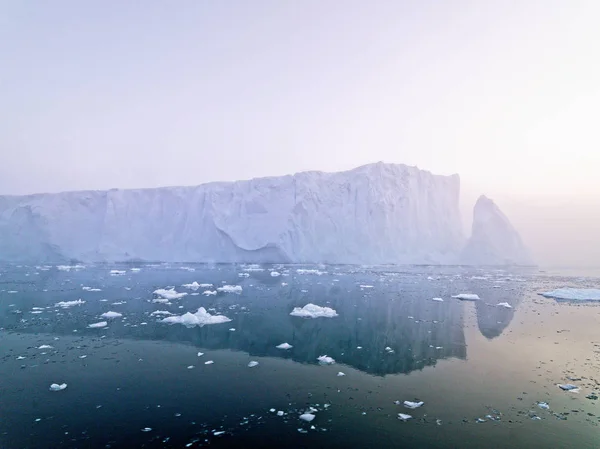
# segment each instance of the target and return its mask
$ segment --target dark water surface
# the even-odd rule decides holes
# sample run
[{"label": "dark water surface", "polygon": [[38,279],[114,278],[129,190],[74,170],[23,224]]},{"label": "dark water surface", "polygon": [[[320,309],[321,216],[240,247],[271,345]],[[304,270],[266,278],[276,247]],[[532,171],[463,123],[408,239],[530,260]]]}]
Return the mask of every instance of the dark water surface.
[{"label": "dark water surface", "polygon": [[[263,271],[230,265],[123,265],[93,265],[75,268],[0,266],[0,448],[264,447],[399,448],[600,448],[600,401],[593,399],[600,391],[600,307],[594,304],[557,303],[536,293],[562,287],[600,287],[599,276],[525,271],[479,270],[451,267],[262,266]],[[151,312],[162,310],[178,315],[201,308],[229,317],[231,322],[189,328],[179,324],[167,325]],[[336,309],[338,317],[309,319],[290,316],[292,309],[309,303]],[[193,282],[242,286],[242,294],[220,292],[212,297],[181,286]],[[166,304],[154,302],[154,290],[170,286],[189,295]],[[461,301],[450,296],[460,293],[477,293],[480,301]],[[395,401],[424,401],[424,406],[411,411]],[[561,391],[558,383],[573,383],[581,388],[577,393]],[[316,361],[321,354],[335,358],[336,364],[323,366]],[[80,299],[86,303],[62,309],[54,304]],[[315,419],[309,424],[298,417],[312,407]],[[121,312],[122,317],[107,320],[99,316],[107,311]],[[49,391],[51,383],[68,384],[64,391]],[[86,327],[99,321],[109,321],[105,328]],[[290,350],[276,349],[283,341],[294,346]],[[414,416],[407,421],[398,420],[398,412]],[[508,302],[513,308],[497,307],[497,303]],[[110,270],[123,270],[125,274],[111,275]],[[549,409],[540,408],[538,402],[547,402]]]}]

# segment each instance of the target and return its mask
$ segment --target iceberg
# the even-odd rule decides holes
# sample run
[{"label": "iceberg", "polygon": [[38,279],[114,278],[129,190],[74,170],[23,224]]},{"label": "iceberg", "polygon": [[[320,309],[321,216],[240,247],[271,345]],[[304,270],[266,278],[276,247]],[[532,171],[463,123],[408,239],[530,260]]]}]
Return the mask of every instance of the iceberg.
[{"label": "iceberg", "polygon": [[59,384],[54,383],[50,385],[49,390],[52,391],[59,391],[63,390],[67,388],[67,383]]},{"label": "iceberg", "polygon": [[405,421],[412,418],[412,415],[405,414],[401,413],[398,413],[398,419]]},{"label": "iceberg", "polygon": [[332,358],[326,355],[321,355],[323,356],[319,356],[317,359],[320,364],[326,365],[330,365],[335,363],[335,360]]},{"label": "iceberg", "polygon": [[183,293],[179,293],[174,290],[174,288],[173,288],[168,290],[166,289],[158,289],[153,292],[155,294],[161,298],[169,300],[179,299],[188,295],[184,291]]},{"label": "iceberg", "polygon": [[480,297],[476,294],[464,293],[460,293],[462,294],[453,295],[452,298],[454,298],[462,300],[469,300],[471,301],[480,300]]},{"label": "iceberg", "polygon": [[88,325],[88,328],[102,328],[107,326],[108,324],[108,322],[104,321],[100,322],[99,322]]},{"label": "iceberg", "polygon": [[112,311],[108,311],[110,312],[106,312],[100,315],[103,318],[108,318],[110,319],[122,317],[123,315],[120,313]]},{"label": "iceberg", "polygon": [[169,324],[182,324],[188,327],[199,326],[201,327],[205,325],[226,323],[232,320],[223,315],[212,315],[206,311],[205,307],[200,307],[195,314],[188,312],[180,316],[170,316],[161,320],[161,322]]},{"label": "iceberg", "polygon": [[469,265],[520,265],[525,266],[534,265],[533,259],[523,242],[519,234],[510,222],[493,201],[485,196],[481,196],[477,201],[474,208],[471,236],[467,242],[461,254],[461,263]]},{"label": "iceberg", "polygon": [[549,298],[553,298],[558,300],[571,301],[600,301],[600,289],[586,288],[560,288],[548,292],[538,293],[542,296]]},{"label": "iceberg", "polygon": [[60,307],[65,308],[72,307],[78,305],[84,304],[86,302],[80,299],[79,300],[69,301],[65,301],[59,302],[55,304],[55,307]]},{"label": "iceberg", "polygon": [[202,295],[207,296],[215,296],[217,295],[217,291],[216,291],[207,290],[203,292]]},{"label": "iceberg", "polygon": [[195,291],[202,287],[203,284],[200,284],[195,281],[194,282],[186,284],[183,284],[182,287],[190,289]]},{"label": "iceberg", "polygon": [[250,361],[247,366],[251,368],[254,367],[258,366],[259,364],[259,362],[254,361]]},{"label": "iceberg", "polygon": [[328,307],[321,307],[314,304],[310,303],[301,308],[298,307],[294,308],[290,315],[293,316],[305,318],[317,318],[321,317],[330,318],[336,317],[338,316],[337,312],[333,309]]},{"label": "iceberg", "polygon": [[305,413],[299,416],[300,419],[307,422],[312,422],[315,418],[316,416],[313,414],[309,413]]},{"label": "iceberg", "polygon": [[424,403],[423,401],[418,402],[404,401],[403,404],[406,408],[413,409],[415,409],[420,407],[425,404]]},{"label": "iceberg", "polygon": [[277,349],[281,349],[285,350],[292,349],[290,348],[294,347],[286,342],[276,346]]},{"label": "iceberg", "polygon": [[224,286],[217,288],[217,291],[226,293],[230,293],[241,294],[242,290],[242,287],[240,286],[224,285]]}]

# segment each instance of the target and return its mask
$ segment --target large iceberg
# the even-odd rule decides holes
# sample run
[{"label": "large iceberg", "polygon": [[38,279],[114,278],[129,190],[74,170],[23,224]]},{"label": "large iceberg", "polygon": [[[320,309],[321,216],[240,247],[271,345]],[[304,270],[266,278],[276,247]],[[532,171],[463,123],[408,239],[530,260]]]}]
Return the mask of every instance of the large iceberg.
[{"label": "large iceberg", "polygon": [[[0,196],[0,261],[52,261],[57,263],[123,261],[286,263],[353,263],[357,264],[414,263],[456,263],[464,245],[459,208],[460,181],[458,175],[442,176],[401,164],[376,163],[339,173],[309,172],[243,181],[210,183],[198,186],[123,190],[69,192],[20,196]],[[478,228],[476,238],[472,239],[471,246],[479,244],[481,233]],[[468,255],[482,253],[469,247]],[[506,257],[498,257],[497,261],[504,263]]]},{"label": "large iceberg", "polygon": [[474,210],[472,229],[472,233],[461,255],[461,262],[470,265],[533,265],[534,263],[528,250],[525,246],[519,234],[510,222],[493,201],[485,196],[481,196],[476,203]]}]

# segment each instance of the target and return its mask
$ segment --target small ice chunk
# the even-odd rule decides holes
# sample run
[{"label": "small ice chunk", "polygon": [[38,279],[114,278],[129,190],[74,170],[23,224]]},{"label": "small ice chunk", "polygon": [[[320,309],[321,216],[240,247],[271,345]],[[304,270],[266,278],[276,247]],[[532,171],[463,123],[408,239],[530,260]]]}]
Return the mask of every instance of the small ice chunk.
[{"label": "small ice chunk", "polygon": [[310,303],[301,308],[298,307],[294,308],[290,315],[299,317],[308,318],[318,318],[322,317],[329,318],[337,317],[338,316],[337,312],[333,309],[328,307],[321,307],[314,304]]},{"label": "small ice chunk", "polygon": [[50,385],[49,390],[52,391],[59,391],[63,390],[67,388],[67,383],[59,384],[54,383]]},{"label": "small ice chunk", "polygon": [[126,271],[120,270],[110,270],[110,274],[114,276],[118,275],[122,275],[126,274]]},{"label": "small ice chunk", "polygon": [[79,358],[82,359],[83,359],[87,358],[87,355],[80,355]]},{"label": "small ice chunk", "polygon": [[254,361],[251,361],[248,363],[248,367],[253,368],[251,367],[255,367],[259,365],[259,362]]},{"label": "small ice chunk", "polygon": [[224,286],[217,288],[217,291],[226,293],[230,293],[241,294],[243,290],[241,286],[225,285]]},{"label": "small ice chunk", "polygon": [[276,346],[276,348],[281,349],[287,350],[292,348],[293,346],[291,345],[286,342],[285,342],[281,344]]},{"label": "small ice chunk", "polygon": [[341,377],[346,375],[346,374],[340,371],[340,372],[337,373],[337,377]]},{"label": "small ice chunk", "polygon": [[280,410],[281,411],[277,411],[276,415],[280,417],[284,415],[284,412]]},{"label": "small ice chunk", "polygon": [[360,285],[358,286],[362,289],[370,289],[375,287],[372,285]]},{"label": "small ice chunk", "polygon": [[415,409],[421,407],[424,403],[423,401],[417,402],[408,401],[404,401],[403,404],[406,408],[413,409]]},{"label": "small ice chunk", "polygon": [[225,431],[214,431],[213,434],[215,436],[219,436],[225,433]]},{"label": "small ice chunk", "polygon": [[443,298],[438,297],[435,297],[431,299],[433,300],[431,301],[442,302],[444,301]]},{"label": "small ice chunk", "polygon": [[281,276],[281,273],[280,273],[276,271],[273,271],[269,274],[273,277],[277,277]]},{"label": "small ice chunk", "polygon": [[110,319],[122,317],[123,315],[120,313],[112,311],[110,311],[102,314],[101,317]]},{"label": "small ice chunk", "polygon": [[332,358],[326,355],[322,355],[317,358],[320,364],[328,365],[336,363],[334,362],[336,361]]},{"label": "small ice chunk", "polygon": [[234,328],[230,328],[229,331],[234,332],[237,330]]},{"label": "small ice chunk", "polygon": [[203,356],[205,354],[201,352],[198,352],[197,355],[199,357]]},{"label": "small ice chunk", "polygon": [[250,276],[249,273],[243,272],[242,273],[238,273],[238,276],[244,278],[246,278]]},{"label": "small ice chunk", "polygon": [[202,295],[207,296],[215,296],[217,295],[217,291],[216,291],[207,290],[203,292]]},{"label": "small ice chunk", "polygon": [[500,307],[509,308],[509,309],[513,307],[508,303],[506,302],[501,302],[503,303],[499,303],[498,302],[497,307]]},{"label": "small ice chunk", "polygon": [[398,419],[405,421],[412,418],[412,415],[405,414],[401,413],[398,413]]},{"label": "small ice chunk", "polygon": [[295,271],[299,274],[312,274],[320,276],[328,273],[315,269],[298,269]]},{"label": "small ice chunk", "polygon": [[188,312],[180,316],[170,316],[160,321],[169,324],[182,324],[188,327],[209,325],[212,324],[219,324],[231,321],[232,320],[223,315],[212,315],[206,311],[205,307],[200,307],[195,314]]},{"label": "small ice chunk", "polygon": [[27,358],[24,356],[19,356],[15,359],[18,360],[23,360]]},{"label": "small ice chunk", "polygon": [[315,418],[317,416],[311,413],[305,413],[299,416],[300,419],[307,422],[312,422]]},{"label": "small ice chunk", "polygon": [[452,298],[460,299],[461,300],[480,300],[480,298],[477,294],[465,293],[459,293],[461,294],[453,295]]},{"label": "small ice chunk", "polygon": [[139,268],[131,268],[130,271],[133,272],[139,272],[142,270]]},{"label": "small ice chunk", "polygon": [[151,313],[150,312],[150,316],[168,315],[172,315],[174,314],[168,311],[158,310]]},{"label": "small ice chunk", "polygon": [[88,328],[102,328],[107,326],[109,324],[105,321],[100,321],[102,322],[99,322],[88,325]]},{"label": "small ice chunk", "polygon": [[187,369],[193,369],[196,367],[194,365],[191,365],[187,366]]},{"label": "small ice chunk", "polygon": [[214,361],[210,360],[208,361],[207,361],[203,364],[208,365],[214,364]]},{"label": "small ice chunk", "polygon": [[190,289],[195,291],[201,288],[201,284],[200,284],[195,281],[194,282],[186,284],[183,284],[182,287]]},{"label": "small ice chunk", "polygon": [[542,409],[547,410],[549,409],[549,404],[545,402],[538,402],[538,407]]},{"label": "small ice chunk", "polygon": [[549,292],[539,293],[542,296],[559,300],[586,301],[600,301],[600,289],[588,288],[560,288]]},{"label": "small ice chunk", "polygon": [[558,387],[563,390],[566,391],[577,392],[579,391],[579,387],[575,386],[577,385],[569,384],[559,384]]},{"label": "small ice chunk", "polygon": [[362,346],[357,346],[356,349],[360,350],[361,348],[362,350]]},{"label": "small ice chunk", "polygon": [[158,289],[153,292],[155,294],[164,299],[171,300],[179,299],[183,297],[188,295],[188,293],[182,292],[184,293],[180,293],[176,292],[174,288],[170,289]]},{"label": "small ice chunk", "polygon": [[53,349],[53,346],[49,345],[42,345],[37,348],[38,349]]},{"label": "small ice chunk", "polygon": [[78,298],[78,300],[70,301],[65,301],[59,302],[55,304],[55,307],[59,307],[66,308],[78,305],[84,304],[86,302]]},{"label": "small ice chunk", "polygon": [[143,432],[148,432],[152,431],[152,428],[148,427],[146,427],[140,430]]}]

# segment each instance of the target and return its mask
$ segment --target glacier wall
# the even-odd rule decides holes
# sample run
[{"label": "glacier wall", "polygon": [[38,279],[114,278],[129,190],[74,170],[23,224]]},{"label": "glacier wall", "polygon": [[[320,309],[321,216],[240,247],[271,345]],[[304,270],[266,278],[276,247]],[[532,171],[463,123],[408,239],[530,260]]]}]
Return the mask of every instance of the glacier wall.
[{"label": "glacier wall", "polygon": [[406,165],[377,163],[338,173],[305,172],[294,175],[233,182],[211,183],[198,186],[127,190],[88,191],[22,196],[0,196],[0,261],[122,261],[126,260],[208,262],[309,262],[373,264],[398,263],[455,263],[464,243],[459,212],[459,175],[441,176]]}]

